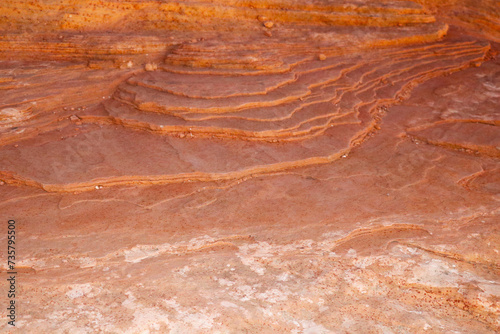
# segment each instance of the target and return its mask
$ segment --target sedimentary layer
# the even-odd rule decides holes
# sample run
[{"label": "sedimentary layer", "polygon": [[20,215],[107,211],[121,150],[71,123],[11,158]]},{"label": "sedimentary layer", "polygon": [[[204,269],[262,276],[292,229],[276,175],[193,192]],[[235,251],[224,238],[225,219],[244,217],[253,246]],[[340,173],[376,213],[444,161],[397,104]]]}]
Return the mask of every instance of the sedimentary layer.
[{"label": "sedimentary layer", "polygon": [[[7,0],[0,7],[0,219],[16,221],[17,273],[19,279],[17,331],[28,333],[295,333],[497,333],[500,329],[500,241],[499,219],[500,181],[500,63],[498,59],[498,5],[492,1],[235,1],[25,1]],[[10,333],[13,328],[2,322],[0,331]],[[0,243],[7,243],[6,234],[0,234]],[[0,304],[10,303],[4,293]]]}]

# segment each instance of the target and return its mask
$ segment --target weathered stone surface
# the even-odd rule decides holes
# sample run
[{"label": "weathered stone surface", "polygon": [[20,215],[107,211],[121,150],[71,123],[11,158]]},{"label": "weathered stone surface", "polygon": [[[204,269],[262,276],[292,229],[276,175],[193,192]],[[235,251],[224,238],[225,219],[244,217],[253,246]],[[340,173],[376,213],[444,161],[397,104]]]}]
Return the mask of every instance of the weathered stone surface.
[{"label": "weathered stone surface", "polygon": [[[500,114],[499,7],[495,1],[325,1],[90,1],[34,1],[6,0],[0,7],[0,219],[16,221],[17,315],[16,328],[1,322],[0,331],[8,333],[495,333],[500,332]],[[2,292],[0,304],[8,304],[7,294]],[[7,248],[6,227],[0,243]],[[6,254],[0,267],[6,276]]]}]

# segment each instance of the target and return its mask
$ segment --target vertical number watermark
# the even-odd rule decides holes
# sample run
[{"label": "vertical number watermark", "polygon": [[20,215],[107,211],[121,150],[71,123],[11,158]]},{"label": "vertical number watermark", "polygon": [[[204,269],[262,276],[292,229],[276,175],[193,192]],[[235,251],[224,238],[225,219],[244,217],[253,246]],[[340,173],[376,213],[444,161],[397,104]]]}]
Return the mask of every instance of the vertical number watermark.
[{"label": "vertical number watermark", "polygon": [[9,220],[8,223],[7,253],[7,279],[9,288],[8,289],[8,298],[9,302],[7,308],[7,312],[8,324],[15,327],[16,315],[16,306],[15,302],[16,294],[16,277],[17,273],[15,268],[16,254],[16,225],[15,227],[16,222],[13,220]]}]

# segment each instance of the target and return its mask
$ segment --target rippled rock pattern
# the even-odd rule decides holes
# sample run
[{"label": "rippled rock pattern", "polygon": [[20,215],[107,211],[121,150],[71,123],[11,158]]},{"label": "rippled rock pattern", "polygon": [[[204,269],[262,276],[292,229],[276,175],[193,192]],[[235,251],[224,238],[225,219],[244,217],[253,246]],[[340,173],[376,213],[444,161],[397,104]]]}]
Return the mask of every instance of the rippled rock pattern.
[{"label": "rippled rock pattern", "polygon": [[[495,0],[343,1],[251,1],[219,0],[183,1],[5,0],[0,6],[0,218],[17,220],[18,317],[15,330],[4,321],[1,332],[38,333],[495,333],[500,332],[500,70],[499,51],[500,7]],[[7,233],[0,235],[0,243],[7,244]],[[1,295],[2,306],[8,303],[6,294]]]}]

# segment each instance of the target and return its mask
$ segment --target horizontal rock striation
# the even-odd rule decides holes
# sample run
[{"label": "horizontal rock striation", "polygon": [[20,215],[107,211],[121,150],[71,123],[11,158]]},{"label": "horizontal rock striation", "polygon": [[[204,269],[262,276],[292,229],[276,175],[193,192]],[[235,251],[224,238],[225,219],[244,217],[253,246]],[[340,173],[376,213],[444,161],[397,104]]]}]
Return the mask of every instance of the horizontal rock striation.
[{"label": "horizontal rock striation", "polygon": [[[495,1],[247,0],[124,1],[106,0],[19,1],[4,0],[0,9],[0,219],[16,221],[17,270],[20,287],[16,303],[20,304],[16,328],[27,333],[498,333],[500,258],[499,204],[500,196],[500,62],[498,58],[498,5]],[[10,333],[12,328],[2,322],[0,331]],[[0,244],[7,245],[7,234],[0,234]],[[7,273],[6,260],[0,270]]]},{"label": "horizontal rock striation", "polygon": [[[58,191],[94,190],[98,185],[159,184],[189,180],[225,180],[282,172],[287,169],[331,162],[346,154],[379,126],[382,109],[405,98],[413,86],[432,77],[452,72],[482,61],[489,48],[488,44],[466,42],[433,45],[413,48],[406,51],[384,51],[366,61],[360,54],[351,62],[341,64],[341,58],[304,62],[288,73],[262,76],[226,75],[216,79],[217,83],[230,88],[224,97],[224,89],[204,93],[210,80],[214,80],[214,75],[180,74],[158,71],[135,75],[119,86],[112,99],[102,104],[109,116],[93,116],[91,111],[78,118],[77,122],[118,125],[110,129],[83,128],[80,134],[40,146],[40,139],[25,142],[22,149],[5,150],[7,158],[11,153],[13,165],[3,162],[7,170],[17,172],[10,177],[5,177],[4,182],[21,182],[26,177],[47,190]],[[27,165],[25,159],[13,159],[20,154],[35,162],[39,158],[45,163],[36,163],[27,174],[17,176],[19,167]],[[120,146],[123,153],[117,161],[120,165],[112,166],[107,158]],[[81,141],[88,143],[92,155],[82,155]],[[123,127],[147,131],[142,134],[119,129]],[[137,165],[134,161],[138,159],[151,161],[146,165]],[[201,91],[189,88],[196,81]],[[65,157],[49,153],[62,151],[66,153]],[[250,147],[241,139],[257,142]],[[83,172],[90,163],[95,171]],[[79,157],[69,163],[68,156]],[[156,135],[169,135],[165,139]],[[383,61],[390,56],[391,62]],[[221,162],[220,156],[227,157]],[[41,171],[36,166],[44,166]]]},{"label": "horizontal rock striation", "polygon": [[500,33],[498,27],[500,23],[500,9],[497,1],[493,0],[447,0],[443,1],[429,0],[417,0],[432,12],[441,16],[446,16],[448,21],[454,24],[461,26],[479,36],[498,42],[500,41]]},{"label": "horizontal rock striation", "polygon": [[[0,39],[0,54],[3,58],[18,59],[72,59],[106,59],[121,60],[122,56],[135,58],[137,62],[144,62],[144,55],[155,59],[174,50],[168,59],[172,63],[188,62],[187,59],[174,59],[179,48],[186,57],[191,43],[200,39],[209,40],[222,33],[224,40],[234,39],[236,31],[243,34],[253,45],[264,37],[263,32],[272,35],[271,31],[276,32],[281,38],[263,47],[281,48],[271,44],[280,43],[282,48],[295,49],[292,40],[296,40],[303,49],[312,47],[306,40],[314,33],[319,35],[330,27],[379,27],[396,31],[385,36],[400,34],[399,38],[391,42],[437,39],[443,35],[443,27],[429,28],[436,19],[419,5],[409,2],[392,1],[381,3],[374,1],[367,3],[339,1],[335,2],[318,1],[305,4],[300,2],[234,1],[215,2],[211,1],[179,1],[169,2],[147,1],[90,1],[80,2],[71,0],[55,3],[48,1],[31,2],[19,7],[17,1],[8,0],[1,4],[2,20],[0,28],[4,33]],[[232,53],[237,59],[252,56],[239,47],[240,42],[238,37],[235,41],[239,50]],[[358,35],[370,32],[366,29],[360,29]],[[405,33],[409,29],[422,36]],[[215,55],[213,60],[221,61],[220,55]],[[376,38],[369,38],[369,42],[376,42]],[[237,56],[242,52],[246,53],[243,57]],[[388,44],[392,41],[381,41]]]}]

